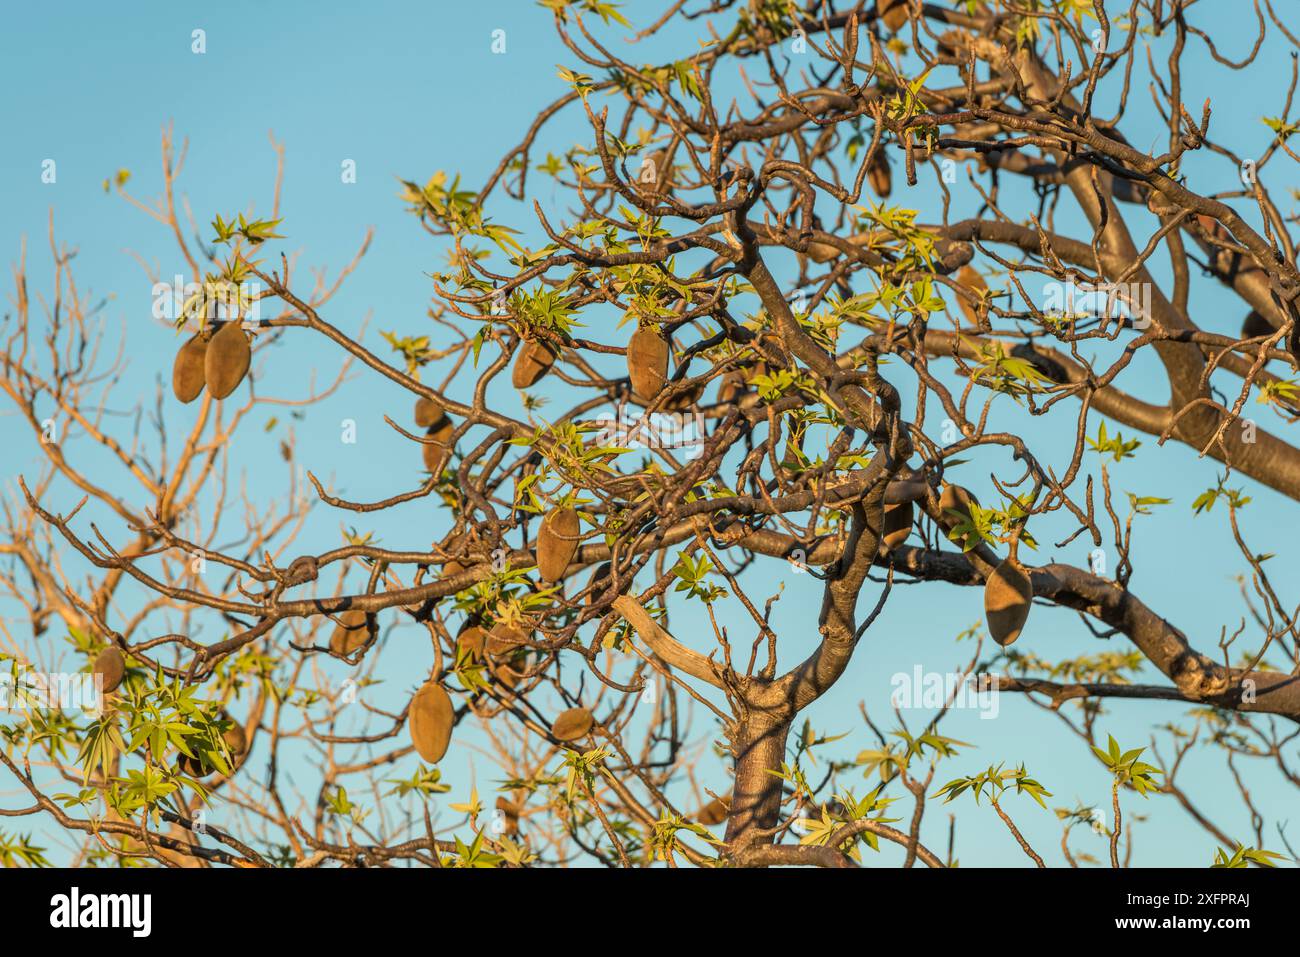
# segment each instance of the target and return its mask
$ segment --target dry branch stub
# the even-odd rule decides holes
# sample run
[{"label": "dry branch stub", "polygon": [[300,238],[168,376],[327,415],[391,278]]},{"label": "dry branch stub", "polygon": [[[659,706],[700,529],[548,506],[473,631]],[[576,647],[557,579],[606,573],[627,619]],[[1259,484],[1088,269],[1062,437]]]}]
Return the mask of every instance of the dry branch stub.
[{"label": "dry branch stub", "polygon": [[251,350],[248,338],[238,321],[231,321],[226,323],[214,334],[205,351],[204,368],[205,379],[210,394],[217,399],[223,399],[233,393],[247,374],[251,360]]},{"label": "dry branch stub", "polygon": [[990,634],[999,645],[1006,646],[1014,642],[1019,636],[1027,620],[1032,602],[1032,584],[1024,567],[1014,558],[1008,557],[1000,563],[987,579],[984,593],[986,618]]},{"label": "dry branch stub", "polygon": [[562,507],[551,512],[543,519],[537,537],[537,562],[540,575],[547,581],[560,581],[573,559],[579,543],[580,524],[577,512],[572,507]]},{"label": "dry branch stub", "polygon": [[200,395],[206,384],[205,361],[208,344],[202,333],[198,333],[181,346],[176,355],[173,367],[173,391],[177,399],[183,403],[190,403]]},{"label": "dry branch stub", "polygon": [[411,739],[422,760],[429,764],[435,764],[443,758],[449,746],[454,718],[454,709],[449,694],[436,682],[427,682],[416,692],[411,701],[408,716],[408,728]]}]

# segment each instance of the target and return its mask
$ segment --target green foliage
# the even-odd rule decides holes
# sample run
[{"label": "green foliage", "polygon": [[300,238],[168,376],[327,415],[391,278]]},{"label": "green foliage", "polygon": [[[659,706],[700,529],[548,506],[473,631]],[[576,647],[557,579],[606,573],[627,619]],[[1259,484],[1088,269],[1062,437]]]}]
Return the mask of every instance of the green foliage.
[{"label": "green foliage", "polygon": [[1123,752],[1113,736],[1109,736],[1108,750],[1092,747],[1094,753],[1114,776],[1119,784],[1131,787],[1145,798],[1150,791],[1159,791],[1159,786],[1153,777],[1162,773],[1159,769],[1138,760],[1145,749],[1139,748]]},{"label": "green foliage", "polygon": [[1017,794],[1026,793],[1041,807],[1047,808],[1042,798],[1053,795],[1038,782],[1029,776],[1023,765],[1014,770],[1003,770],[1002,764],[975,775],[957,778],[947,783],[935,793],[936,797],[945,795],[945,804],[950,802],[964,792],[972,793],[977,805],[986,792],[995,803],[1005,791],[1013,785]]}]

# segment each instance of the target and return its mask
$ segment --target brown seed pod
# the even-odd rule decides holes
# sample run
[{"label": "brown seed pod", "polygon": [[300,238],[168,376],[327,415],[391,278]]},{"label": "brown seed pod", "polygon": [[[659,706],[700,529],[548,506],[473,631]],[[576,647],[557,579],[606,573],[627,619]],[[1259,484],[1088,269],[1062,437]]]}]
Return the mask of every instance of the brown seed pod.
[{"label": "brown seed pod", "polygon": [[553,737],[562,742],[571,742],[586,736],[590,731],[594,723],[594,718],[591,712],[585,708],[578,707],[566,710],[557,716],[551,727],[551,733]]},{"label": "brown seed pod", "polygon": [[643,400],[650,400],[661,391],[666,383],[669,357],[669,343],[656,328],[638,328],[632,336],[627,349],[627,364],[634,395]]},{"label": "brown seed pod", "polygon": [[528,641],[531,633],[519,625],[515,625],[504,622],[497,622],[488,632],[485,645],[485,649],[488,654],[494,656],[505,656]]},{"label": "brown seed pod", "polygon": [[[976,295],[982,298],[988,293],[988,286],[983,277],[972,267],[968,265],[958,271],[957,278],[959,283]],[[958,295],[958,304],[962,312],[972,326],[979,326],[979,310],[966,297]]]},{"label": "brown seed pod", "polygon": [[907,0],[876,0],[877,17],[883,20],[888,29],[897,33],[909,20],[909,5]]},{"label": "brown seed pod", "polygon": [[872,159],[868,168],[868,180],[874,192],[882,198],[886,198],[890,195],[892,188],[892,178],[889,161],[882,143]]},{"label": "brown seed pod", "polygon": [[[232,722],[231,726],[222,735],[232,768],[243,756],[249,748],[244,728],[237,722]],[[217,770],[215,766],[209,765],[203,755],[197,755],[194,759],[182,753],[178,757],[178,765],[180,770],[189,777],[196,778],[209,776]],[[223,719],[232,720],[223,713]]]},{"label": "brown seed pod", "polygon": [[[956,485],[946,485],[939,498],[939,505],[945,519],[953,524],[967,521],[972,517],[971,505],[979,506],[979,499],[972,493],[963,487]],[[950,512],[956,512],[960,514],[955,516]]]},{"label": "brown seed pod", "polygon": [[488,638],[487,634],[479,624],[467,623],[461,630],[457,637],[457,644],[458,652],[463,650],[471,660],[480,660],[484,657]]},{"label": "brown seed pod", "polygon": [[910,534],[913,522],[914,509],[911,501],[885,505],[883,512],[882,542],[886,551],[892,552],[902,545]]},{"label": "brown seed pod", "polygon": [[495,803],[495,807],[503,816],[505,827],[504,834],[511,835],[518,833],[519,818],[523,809],[520,805],[508,800],[503,796],[498,796]]},{"label": "brown seed pod", "polygon": [[422,443],[422,455],[426,470],[435,475],[440,475],[446,466],[452,451],[452,438],[455,428],[450,418],[444,415],[427,430],[426,437],[435,441]]},{"label": "brown seed pod", "polygon": [[333,630],[329,643],[330,650],[336,654],[349,655],[366,644],[369,638],[365,612],[359,609],[350,609],[338,616],[340,621]]},{"label": "brown seed pod", "polygon": [[491,671],[495,682],[507,689],[512,689],[516,687],[523,675],[508,663],[503,661],[496,664]]},{"label": "brown seed pod", "polygon": [[251,351],[248,339],[238,321],[225,322],[212,337],[206,348],[204,364],[204,375],[209,392],[215,399],[223,399],[233,393],[247,374],[251,360]]},{"label": "brown seed pod", "polygon": [[93,672],[102,676],[102,693],[107,694],[113,692],[121,685],[125,675],[125,660],[120,650],[115,645],[110,645],[99,654],[95,660],[93,667]]},{"label": "brown seed pod", "polygon": [[714,798],[700,808],[695,816],[698,823],[708,826],[713,826],[723,823],[729,815],[729,805],[719,798]]},{"label": "brown seed pod", "polygon": [[646,157],[640,165],[636,178],[636,185],[640,191],[656,198],[661,196],[672,188],[673,172],[666,150],[659,150]]},{"label": "brown seed pod", "polygon": [[1030,611],[1033,593],[1031,582],[1025,569],[1016,559],[1009,557],[1000,563],[987,580],[984,594],[986,617],[990,633],[999,645],[1006,646],[1015,641],[1023,629]]},{"label": "brown seed pod", "polygon": [[698,382],[675,394],[663,405],[666,410],[679,412],[692,409],[699,401],[704,392],[705,382]]},{"label": "brown seed pod", "polygon": [[537,536],[536,549],[537,562],[540,574],[547,581],[560,581],[572,560],[579,545],[580,524],[577,512],[568,506],[548,513],[542,522]]},{"label": "brown seed pod", "polygon": [[806,255],[812,260],[817,263],[822,264],[830,262],[837,258],[841,255],[841,250],[836,246],[826,243],[818,243],[814,242],[809,244]]},{"label": "brown seed pod", "polygon": [[[590,604],[602,597],[612,584],[611,577],[612,567],[610,562],[605,562],[596,568],[590,580],[588,592],[587,603]],[[626,583],[623,590],[626,590]]]},{"label": "brown seed pod", "polygon": [[189,340],[178,350],[173,367],[173,390],[177,399],[183,403],[188,403],[197,398],[206,384],[205,371],[205,358],[207,350],[207,342],[200,332]]},{"label": "brown seed pod", "polygon": [[437,764],[446,753],[450,740],[454,718],[454,709],[449,694],[437,683],[427,682],[416,693],[411,700],[408,713],[408,730],[413,743],[422,760],[429,764]]},{"label": "brown seed pod", "polygon": [[1271,336],[1275,331],[1272,325],[1256,310],[1251,310],[1244,319],[1241,333],[1243,338],[1252,338],[1264,336]]},{"label": "brown seed pod", "polygon": [[518,353],[512,372],[512,384],[517,389],[530,388],[548,372],[558,356],[552,345],[541,341],[532,341],[525,344]]},{"label": "brown seed pod", "polygon": [[416,401],[414,416],[417,427],[428,428],[432,426],[445,416],[445,411],[436,400],[426,397],[422,397]]}]

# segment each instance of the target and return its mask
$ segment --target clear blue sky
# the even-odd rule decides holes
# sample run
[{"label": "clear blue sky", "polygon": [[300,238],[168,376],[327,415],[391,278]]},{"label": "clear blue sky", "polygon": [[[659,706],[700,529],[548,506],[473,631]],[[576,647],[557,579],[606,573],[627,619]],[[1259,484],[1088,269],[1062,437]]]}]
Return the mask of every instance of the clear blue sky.
[{"label": "clear blue sky", "polygon": [[[574,61],[555,36],[549,13],[531,2],[470,3],[379,2],[362,5],[233,2],[200,10],[157,2],[60,8],[35,4],[13,7],[0,40],[0,112],[8,135],[0,156],[0,241],[13,262],[26,235],[32,296],[50,289],[46,220],[52,209],[59,240],[80,249],[75,262],[80,289],[110,299],[103,313],[111,328],[128,328],[131,366],[113,407],[123,411],[169,369],[177,339],[150,318],[150,284],[129,250],[169,275],[185,270],[166,231],[100,187],[119,167],[132,170],[132,193],[150,200],[160,192],[159,130],[169,121],[190,146],[180,188],[204,226],[218,213],[269,210],[275,163],[267,132],[286,145],[284,249],[301,251],[299,275],[315,264],[336,269],[349,260],[369,225],[377,230],[370,252],[325,316],[346,331],[373,315],[366,339],[374,348],[379,329],[421,333],[432,289],[427,274],[445,266],[444,247],[425,236],[397,199],[397,177],[422,180],[438,168],[461,173],[467,186],[477,188],[539,110],[564,90],[555,65]],[[1143,456],[1111,469],[1118,490],[1173,497],[1174,503],[1139,521],[1133,589],[1210,654],[1221,628],[1233,629],[1244,612],[1232,577],[1240,568],[1221,513],[1192,519],[1190,501],[1213,483],[1217,465],[1174,443],[1160,451],[1144,436]],[[853,732],[847,753],[875,746],[856,713],[860,699],[887,725],[891,675],[914,669],[947,671],[967,661],[971,646],[952,637],[982,619],[981,591],[937,585],[899,587],[864,641],[851,672],[809,715],[821,732]],[[301,462],[355,499],[383,498],[416,483],[418,455],[382,425],[382,412],[405,421],[410,400],[395,387],[366,376],[310,412],[297,426]],[[942,765],[938,782],[994,763],[1023,761],[1054,794],[1050,807],[1108,801],[1107,775],[1057,723],[1021,700],[1006,696],[997,721],[958,711],[942,725],[946,734],[981,745]],[[1244,155],[1259,155],[1270,137],[1258,117],[1280,113],[1279,102],[1246,102],[1246,90],[1284,91],[1290,63],[1273,43],[1229,96],[1221,95],[1224,70],[1184,70],[1185,101],[1195,117],[1205,96],[1215,96],[1213,131]],[[1139,830],[1135,864],[1208,864],[1213,843],[1169,798],[1128,796],[1128,812],[1153,815]],[[945,809],[931,802],[928,840],[942,848],[947,810],[958,809],[959,856],[967,863],[1028,864],[993,814],[964,800]],[[1072,613],[1036,607],[1020,647],[1050,658],[1128,647],[1122,638],[1099,644]],[[302,395],[312,367],[323,382],[337,370],[340,356],[322,340],[295,334],[266,361],[278,395]],[[787,668],[812,648],[818,603],[809,578],[790,576],[775,618]],[[1242,477],[1254,501],[1242,518],[1256,551],[1278,553],[1277,568],[1293,554],[1287,531],[1295,506]],[[1183,784],[1201,783],[1200,800],[1222,825],[1248,841],[1248,818],[1219,759],[1191,759]],[[274,449],[278,438],[250,430],[233,454],[253,497],[281,495],[286,477]],[[1101,726],[1130,748],[1146,744],[1151,728],[1182,713],[1169,703],[1113,703]],[[426,547],[446,524],[427,501],[375,524],[385,545]],[[1022,429],[1042,458],[1060,469],[1068,459],[1072,429],[1006,411],[1002,427]],[[37,472],[35,446],[20,419],[0,408],[4,482]],[[1050,863],[1061,864],[1055,815],[1012,797],[1007,808]],[[1201,27],[1213,6],[1215,43],[1235,57],[1249,49],[1254,18],[1226,16],[1237,3],[1198,6]],[[1241,307],[1196,278],[1193,318],[1218,332],[1238,329]],[[1138,121],[1124,127],[1140,150],[1166,138],[1150,106],[1143,65],[1131,99],[1133,117],[1149,123],[1149,143]],[[1082,538],[1059,552],[1050,546],[1072,529],[1046,521],[1034,529],[1043,549],[1029,560],[1088,563]],[[1222,160],[1196,155],[1186,165],[1194,189],[1233,189],[1235,170]],[[892,202],[920,208],[922,220],[939,215],[939,192],[926,180],[910,191],[899,173]],[[429,666],[423,639],[407,643],[387,671],[400,687]],[[1283,816],[1293,796],[1268,775],[1256,775],[1253,796],[1269,817]],[[336,545],[341,518],[321,508],[301,543],[303,550]],[[543,143],[558,152],[591,135],[576,111],[557,123]],[[1155,365],[1141,362],[1127,380],[1129,390],[1161,402],[1167,394]],[[445,763],[453,799],[465,799],[470,781],[463,754]],[[769,563],[751,593],[765,598],[788,573],[783,564]],[[529,209],[499,202],[491,209],[497,220],[528,227]],[[165,411],[173,432],[189,427],[195,410],[169,401]],[[361,424],[357,446],[339,446],[337,422],[348,416]],[[968,484],[987,495],[989,470],[977,462],[965,467]],[[672,38],[678,58],[696,48],[697,36],[680,29]],[[702,619],[681,614],[673,620],[685,635],[701,634]],[[637,25],[663,7],[640,2],[627,5]],[[60,487],[49,504],[66,511],[79,497]],[[507,54],[491,54],[491,32],[506,29]],[[207,54],[191,53],[191,31],[206,30]],[[357,183],[340,183],[340,163],[355,160]],[[57,184],[41,183],[41,163],[57,161]],[[496,775],[479,761],[478,784],[487,793]],[[1102,841],[1080,839],[1075,846],[1104,857]],[[547,205],[549,188],[532,179],[535,195]],[[956,201],[968,210],[976,199],[969,187]],[[1210,66],[1201,46],[1190,62]],[[720,769],[705,784],[725,788]],[[0,804],[19,800],[3,785]],[[389,684],[385,705],[401,707]],[[507,384],[499,401],[515,401]],[[926,719],[911,711],[913,729]]]}]

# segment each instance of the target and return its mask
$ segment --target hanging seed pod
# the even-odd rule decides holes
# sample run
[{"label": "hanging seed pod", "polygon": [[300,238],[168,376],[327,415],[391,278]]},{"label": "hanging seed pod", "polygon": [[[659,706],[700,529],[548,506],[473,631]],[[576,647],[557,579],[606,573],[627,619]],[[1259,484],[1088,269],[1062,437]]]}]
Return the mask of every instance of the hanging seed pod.
[{"label": "hanging seed pod", "polygon": [[507,689],[512,689],[516,687],[523,676],[507,662],[502,661],[496,664],[491,671],[495,682]]},{"label": "hanging seed pod", "polygon": [[669,343],[656,328],[638,328],[632,336],[627,349],[627,365],[634,395],[641,400],[650,400],[661,391],[667,380]]},{"label": "hanging seed pod", "polygon": [[498,796],[495,803],[496,809],[501,812],[505,827],[504,834],[509,835],[518,834],[519,819],[523,809],[520,805],[508,800],[503,796]]},{"label": "hanging seed pod", "polygon": [[183,403],[188,403],[197,398],[206,384],[205,369],[205,360],[207,349],[207,341],[200,332],[182,345],[175,358],[173,369],[173,390],[177,399]]},{"label": "hanging seed pod", "polygon": [[551,727],[551,733],[553,737],[562,742],[571,742],[586,736],[594,725],[594,718],[591,712],[585,708],[578,707],[567,710],[556,717]]},{"label": "hanging seed pod", "polygon": [[647,156],[640,165],[636,180],[638,189],[643,193],[654,198],[661,197],[672,188],[673,171],[666,150],[659,150]]},{"label": "hanging seed pod", "polygon": [[986,617],[990,633],[999,645],[1005,646],[1014,642],[1021,633],[1030,611],[1033,593],[1031,583],[1025,569],[1016,559],[1009,557],[1000,563],[987,580],[984,594]]},{"label": "hanging seed pod", "polygon": [[835,246],[827,243],[814,243],[809,244],[807,254],[808,258],[819,264],[824,264],[832,261],[841,255],[841,250]]},{"label": "hanging seed pod", "polygon": [[369,632],[365,612],[359,609],[350,609],[338,616],[340,621],[333,630],[329,643],[330,650],[336,654],[349,655],[366,644],[369,638]]},{"label": "hanging seed pod", "polygon": [[[979,506],[979,499],[972,493],[963,487],[956,485],[947,485],[943,490],[939,499],[939,505],[945,519],[954,523],[970,521],[972,517],[971,505]],[[959,513],[953,516],[953,512]]]},{"label": "hanging seed pod", "polygon": [[1272,335],[1275,331],[1272,325],[1257,310],[1251,310],[1244,319],[1241,333],[1243,338],[1253,338]]},{"label": "hanging seed pod", "polygon": [[102,676],[102,693],[107,694],[113,692],[121,685],[125,675],[125,660],[120,650],[115,645],[110,645],[99,654],[95,660],[93,667],[93,673]]},{"label": "hanging seed pod", "polygon": [[729,814],[729,805],[719,798],[714,798],[700,808],[696,815],[697,822],[703,825],[710,826],[718,825],[726,821]]},{"label": "hanging seed pod", "polygon": [[[232,768],[241,759],[248,749],[247,737],[243,728],[238,722],[233,722],[222,736]],[[178,757],[178,766],[182,773],[192,778],[207,777],[218,769],[207,763],[206,758],[200,754],[193,758],[181,753]],[[223,714],[223,718],[230,720],[228,716]]]},{"label": "hanging seed pod", "polygon": [[533,341],[525,344],[518,353],[512,372],[512,384],[517,389],[525,389],[531,387],[549,371],[558,356],[549,342]]},{"label": "hanging seed pod", "polygon": [[426,437],[435,441],[422,443],[422,455],[426,470],[435,475],[441,475],[451,455],[452,449],[452,438],[455,428],[449,417],[444,415],[428,429]]},{"label": "hanging seed pod", "polygon": [[911,501],[885,505],[883,512],[883,521],[882,540],[884,548],[891,553],[904,543],[910,534],[913,522],[914,509]]},{"label": "hanging seed pod", "polygon": [[543,519],[537,536],[536,553],[539,572],[546,581],[560,581],[577,551],[580,533],[580,524],[577,512],[568,506],[551,512]]},{"label": "hanging seed pod", "polygon": [[[979,297],[984,298],[989,291],[986,281],[973,267],[966,265],[958,272],[957,277],[959,283]],[[979,326],[979,309],[965,297],[958,294],[958,305],[968,321],[973,326]]]},{"label": "hanging seed pod", "polygon": [[876,0],[877,17],[883,21],[888,29],[897,33],[909,20],[909,10],[907,0]]},{"label": "hanging seed pod", "polygon": [[417,427],[428,429],[444,417],[445,411],[436,400],[426,397],[422,397],[416,401],[414,416]]},{"label": "hanging seed pod", "polygon": [[510,653],[528,641],[530,633],[521,626],[502,622],[496,622],[488,633],[485,645],[485,649],[488,654],[494,656],[503,656]]},{"label": "hanging seed pod", "polygon": [[890,195],[892,188],[892,178],[889,161],[882,143],[873,157],[868,168],[868,180],[871,187],[876,194],[882,198],[886,198]]},{"label": "hanging seed pod", "polygon": [[408,715],[408,730],[412,741],[422,760],[428,764],[437,764],[446,754],[450,740],[454,718],[454,709],[449,694],[435,682],[426,682],[411,699]]},{"label": "hanging seed pod", "polygon": [[486,633],[479,624],[467,624],[459,633],[457,639],[458,654],[463,653],[472,660],[482,660],[485,654],[488,637]]},{"label": "hanging seed pod", "polygon": [[598,566],[591,577],[588,590],[587,605],[599,599],[612,584],[611,579],[612,567],[610,562],[606,562]]},{"label": "hanging seed pod", "polygon": [[233,393],[247,374],[251,360],[251,351],[248,339],[238,321],[225,322],[212,337],[205,350],[204,373],[209,392],[215,399],[223,399]]}]

